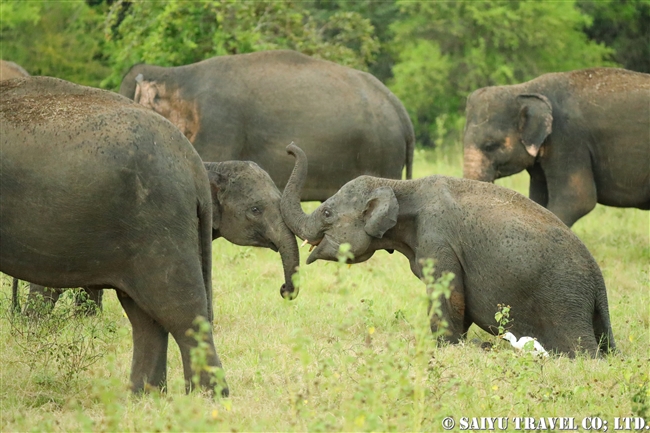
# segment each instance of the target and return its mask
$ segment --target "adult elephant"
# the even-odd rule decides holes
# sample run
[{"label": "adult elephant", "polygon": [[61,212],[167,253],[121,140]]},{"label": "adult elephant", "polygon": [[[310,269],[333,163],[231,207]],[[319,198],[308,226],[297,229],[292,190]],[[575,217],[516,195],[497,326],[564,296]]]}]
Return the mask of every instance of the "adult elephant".
[{"label": "adult elephant", "polygon": [[437,175],[410,181],[393,180],[362,176],[349,182],[310,215],[304,213],[300,204],[300,189],[307,176],[306,155],[297,146],[288,146],[288,151],[296,157],[296,166],[282,196],[282,212],[286,223],[293,232],[316,247],[307,260],[307,264],[317,260],[338,261],[340,245],[348,242],[353,264],[367,260],[379,249],[397,250],[408,258],[412,272],[419,278],[423,277],[422,259],[435,259],[435,279],[445,272],[454,273],[450,297],[440,296],[441,313],[431,312],[431,330],[437,333],[443,320],[447,322],[445,340],[456,344],[474,323],[487,332],[496,333],[494,314],[499,303],[512,306],[510,332],[517,336],[533,336],[547,349],[573,356],[583,350],[594,356],[615,348],[609,315],[606,288],[598,265],[582,242],[553,214],[518,193],[492,184]]},{"label": "adult elephant", "polygon": [[[170,332],[180,348],[187,391],[191,388],[193,373],[189,352],[198,342],[186,332],[191,328],[198,333],[197,316],[213,320],[211,280],[211,242],[215,221],[226,221],[228,213],[213,213],[210,182],[204,164],[190,143],[171,123],[147,109],[116,94],[86,87],[49,77],[33,77],[0,82],[0,149],[0,271],[12,276],[54,288],[69,287],[114,288],[133,328],[132,390],[140,391],[148,387],[165,387],[168,338]],[[211,331],[204,337],[207,344],[206,363],[208,367],[221,368]],[[199,386],[214,390],[216,385],[207,370],[199,373]],[[229,390],[223,381],[222,394],[227,395]],[[229,218],[248,218],[247,213]]]},{"label": "adult elephant", "polygon": [[569,72],[546,74],[522,84],[481,88],[472,93],[467,100],[464,140],[464,177],[491,182],[498,178],[514,174],[526,169],[530,175],[529,197],[553,212],[568,226],[592,210],[597,203],[611,206],[650,209],[650,75],[613,68],[595,68]]},{"label": "adult elephant", "polygon": [[25,77],[30,75],[26,70],[17,64],[13,62],[2,60],[0,60],[0,81],[15,78]]},{"label": "adult elephant", "polygon": [[283,190],[293,167],[284,157],[286,144],[295,141],[310,153],[310,170],[312,175],[305,185],[303,200],[324,200],[336,192],[345,182],[363,174],[399,179],[406,164],[406,178],[411,178],[414,143],[413,127],[404,106],[380,81],[370,74],[304,55],[293,51],[280,50],[212,58],[195,64],[169,68],[141,64],[133,66],[123,79],[120,93],[161,114],[177,126],[194,145],[200,156],[206,161],[252,160],[266,170],[279,188]]},{"label": "adult elephant", "polygon": [[[299,265],[299,256],[296,238],[283,221],[280,209],[281,194],[267,173],[252,161],[227,161],[218,163],[212,162],[204,163],[211,187],[213,213],[212,232],[212,240],[222,237],[236,245],[264,247],[280,253],[283,265],[285,282],[281,287],[281,294],[284,298],[293,299],[298,295],[298,288],[293,286],[292,277]],[[32,315],[52,308],[65,289],[57,288],[50,288],[30,283],[30,290],[25,312]],[[86,295],[78,294],[75,301],[89,314],[93,314],[96,310],[90,300],[100,309],[102,304],[102,289],[85,289]],[[14,279],[13,306],[18,309],[16,286],[18,280]],[[43,300],[45,305],[39,305]]]}]

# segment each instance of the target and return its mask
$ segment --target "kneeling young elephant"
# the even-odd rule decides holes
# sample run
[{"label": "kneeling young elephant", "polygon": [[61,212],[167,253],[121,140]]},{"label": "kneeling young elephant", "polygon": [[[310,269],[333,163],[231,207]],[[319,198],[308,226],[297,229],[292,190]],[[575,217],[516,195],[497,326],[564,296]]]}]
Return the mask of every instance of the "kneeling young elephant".
[{"label": "kneeling young elephant", "polygon": [[308,264],[319,259],[337,261],[339,245],[349,242],[355,263],[366,261],[379,249],[396,250],[408,257],[414,275],[422,277],[421,259],[434,258],[436,279],[445,271],[454,272],[450,299],[442,299],[442,317],[432,316],[431,327],[435,332],[442,318],[449,324],[446,340],[455,344],[463,337],[473,322],[487,332],[495,333],[494,316],[498,303],[511,305],[512,331],[515,335],[535,336],[545,348],[573,356],[581,350],[593,355],[616,348],[610,322],[605,284],[598,265],[582,242],[552,213],[514,191],[493,184],[442,176],[402,181],[363,176],[350,181],[309,215],[304,214],[300,205],[300,189],[307,175],[305,153],[294,145],[290,145],[287,150],[296,157],[296,163],[282,198],[282,212],[286,223],[295,234],[317,246],[306,260]]}]

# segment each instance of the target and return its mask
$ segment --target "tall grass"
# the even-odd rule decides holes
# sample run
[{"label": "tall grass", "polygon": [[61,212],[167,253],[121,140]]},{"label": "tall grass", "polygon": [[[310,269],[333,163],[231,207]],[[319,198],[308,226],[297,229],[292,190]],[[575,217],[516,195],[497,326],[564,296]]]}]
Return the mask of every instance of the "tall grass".
[{"label": "tall grass", "polygon": [[[231,398],[212,400],[199,393],[185,396],[180,354],[175,343],[169,345],[169,391],[164,395],[133,396],[127,391],[132,349],[129,324],[113,292],[106,293],[104,313],[96,318],[70,317],[60,321],[61,335],[46,339],[19,333],[9,314],[10,277],[3,276],[0,303],[0,431],[306,431],[440,431],[443,417],[529,416],[534,417],[574,416],[578,425],[584,416],[600,416],[612,425],[614,417],[637,415],[650,421],[648,362],[650,354],[648,270],[650,261],[649,214],[643,211],[600,207],[579,221],[573,228],[599,262],[606,281],[615,338],[621,353],[601,360],[557,357],[539,360],[514,352],[510,346],[472,326],[467,344],[435,346],[429,329],[424,284],[411,274],[406,257],[379,252],[367,262],[350,267],[324,261],[300,268],[301,294],[295,301],[284,301],[279,294],[282,272],[279,256],[270,250],[234,246],[221,239],[213,243],[214,333],[231,391]],[[103,355],[89,367],[51,360],[39,363],[37,350],[48,342],[85,337],[100,338],[92,354]],[[435,173],[461,176],[461,154],[418,150],[415,159],[415,178]],[[497,182],[526,194],[527,175],[521,174]],[[468,341],[475,339],[491,342],[495,347],[487,351]],[[72,325],[78,331],[71,337],[64,337]],[[73,308],[69,301],[56,309]]]}]

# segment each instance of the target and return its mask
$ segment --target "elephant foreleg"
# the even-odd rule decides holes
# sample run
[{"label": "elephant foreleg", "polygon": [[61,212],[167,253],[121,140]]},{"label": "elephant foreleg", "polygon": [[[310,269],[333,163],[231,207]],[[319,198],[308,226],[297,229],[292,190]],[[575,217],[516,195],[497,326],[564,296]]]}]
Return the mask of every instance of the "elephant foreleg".
[{"label": "elephant foreleg", "polygon": [[[439,279],[444,272],[452,272],[454,277],[450,284],[451,293],[448,299],[443,295],[439,295],[437,299],[439,306],[439,311],[432,311],[434,299],[429,300],[428,312],[430,319],[430,324],[432,332],[436,335],[441,329],[443,321],[447,323],[443,334],[438,336],[439,339],[445,341],[455,344],[465,337],[471,323],[466,312],[465,298],[462,274],[462,269],[452,252],[451,254],[442,254],[436,258],[435,267],[433,276],[435,280]],[[429,296],[432,296],[432,289],[427,287]]]},{"label": "elephant foreleg", "polygon": [[540,165],[536,164],[527,170],[530,176],[529,194],[529,198],[545,208],[548,204],[548,189],[545,175]]},{"label": "elephant foreleg", "polygon": [[597,192],[592,171],[588,167],[583,169],[566,172],[551,172],[545,170],[548,187],[548,203],[547,208],[557,216],[569,227],[570,227],[579,219],[594,209],[597,203]]}]

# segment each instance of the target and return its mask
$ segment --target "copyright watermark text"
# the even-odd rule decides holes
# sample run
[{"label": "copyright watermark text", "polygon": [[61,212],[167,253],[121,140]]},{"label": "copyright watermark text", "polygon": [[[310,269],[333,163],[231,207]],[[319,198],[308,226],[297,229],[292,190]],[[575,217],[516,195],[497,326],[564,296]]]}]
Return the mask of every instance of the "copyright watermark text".
[{"label": "copyright watermark text", "polygon": [[442,420],[442,427],[446,430],[483,430],[487,431],[502,430],[551,430],[564,431],[577,430],[605,432],[609,430],[620,431],[639,431],[650,430],[650,423],[639,417],[617,417],[610,420],[599,417],[587,417],[580,419],[573,417],[543,417],[539,418],[531,417],[447,417]]}]

